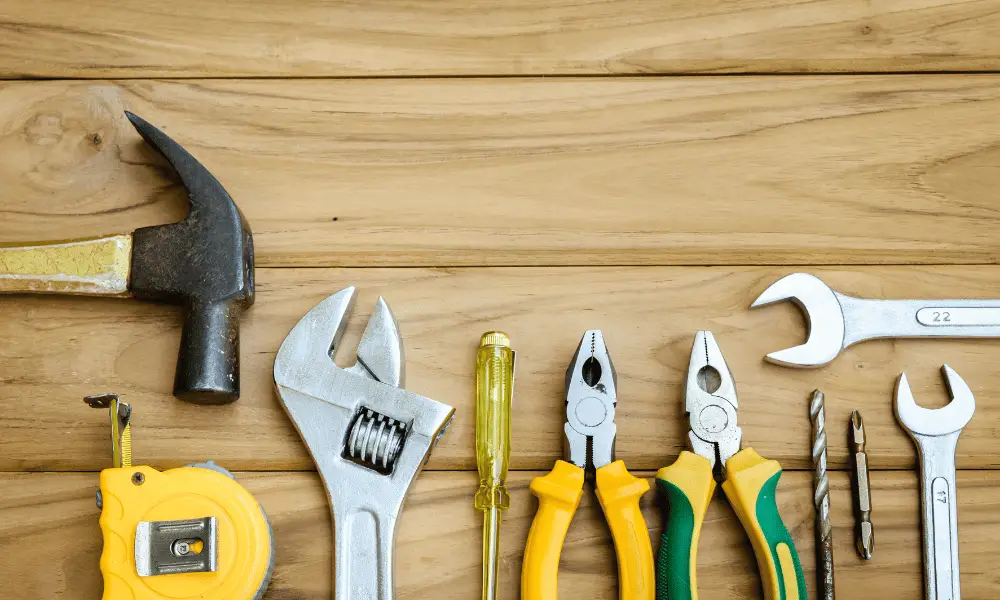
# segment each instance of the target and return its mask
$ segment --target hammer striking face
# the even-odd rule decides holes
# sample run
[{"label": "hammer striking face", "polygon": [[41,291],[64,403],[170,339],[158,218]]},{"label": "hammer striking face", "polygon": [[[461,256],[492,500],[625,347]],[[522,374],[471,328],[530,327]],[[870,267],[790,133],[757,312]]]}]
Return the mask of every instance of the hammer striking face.
[{"label": "hammer striking face", "polygon": [[239,398],[239,321],[242,311],[254,303],[254,256],[251,230],[240,210],[216,178],[198,161],[168,136],[135,114],[125,114],[145,141],[161,153],[176,171],[189,196],[190,212],[182,222],[141,228],[129,233],[96,238],[0,247],[0,293],[29,293],[124,297],[182,305],[184,320],[173,393],[182,400],[202,404],[225,404]]}]

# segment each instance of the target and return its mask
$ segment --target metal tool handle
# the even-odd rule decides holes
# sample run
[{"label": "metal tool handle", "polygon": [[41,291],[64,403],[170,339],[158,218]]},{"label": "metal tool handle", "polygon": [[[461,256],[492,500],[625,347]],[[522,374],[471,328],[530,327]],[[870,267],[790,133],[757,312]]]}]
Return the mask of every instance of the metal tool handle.
[{"label": "metal tool handle", "polygon": [[861,299],[837,294],[841,303],[847,328],[845,332],[844,347],[868,339],[891,337],[1000,337],[1000,300],[879,300]]},{"label": "metal tool handle", "polygon": [[359,509],[349,512],[339,511],[335,513],[334,537],[335,541],[334,555],[335,595],[336,600],[392,600],[394,596],[394,546],[393,541],[394,523],[382,522],[384,518],[375,511]]},{"label": "metal tool handle", "polygon": [[174,395],[183,400],[199,404],[225,404],[237,400],[240,394],[239,329],[239,318],[242,307],[240,303],[229,301],[185,306],[182,332],[174,386]]},{"label": "metal tool handle", "polygon": [[960,588],[955,451],[960,431],[949,435],[928,437],[913,433],[921,455],[921,497],[925,593],[926,600],[961,600]]},{"label": "metal tool handle", "polygon": [[33,245],[18,245],[0,246],[0,293],[41,293],[123,297],[128,295],[132,240],[131,235],[123,234],[106,237],[72,240]]}]

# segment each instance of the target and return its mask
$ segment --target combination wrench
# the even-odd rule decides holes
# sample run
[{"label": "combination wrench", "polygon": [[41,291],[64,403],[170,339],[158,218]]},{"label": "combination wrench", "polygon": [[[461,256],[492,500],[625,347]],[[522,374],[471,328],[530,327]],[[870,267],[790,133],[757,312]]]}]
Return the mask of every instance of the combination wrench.
[{"label": "combination wrench", "polygon": [[856,298],[836,292],[815,276],[805,273],[792,273],[773,283],[752,303],[751,308],[768,305],[789,299],[804,312],[809,329],[806,344],[770,353],[766,357],[767,361],[784,366],[810,368],[822,366],[836,358],[842,349],[862,341],[881,338],[930,337],[953,338],[1000,337],[1000,300],[877,300]]},{"label": "combination wrench", "polygon": [[901,374],[897,382],[895,397],[895,412],[899,422],[913,440],[918,451],[920,463],[922,527],[925,595],[926,600],[960,600],[960,584],[955,453],[959,436],[974,414],[975,400],[970,388],[954,370],[944,364],[942,371],[952,400],[946,407],[932,410],[920,407],[915,402],[905,374]]}]

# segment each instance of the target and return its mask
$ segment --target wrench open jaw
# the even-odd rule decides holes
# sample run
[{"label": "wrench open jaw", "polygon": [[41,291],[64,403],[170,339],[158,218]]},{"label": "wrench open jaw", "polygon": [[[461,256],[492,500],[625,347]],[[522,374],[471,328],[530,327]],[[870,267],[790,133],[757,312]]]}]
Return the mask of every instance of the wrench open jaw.
[{"label": "wrench open jaw", "polygon": [[943,365],[941,369],[951,400],[947,406],[937,409],[926,409],[916,404],[905,373],[901,374],[897,380],[895,410],[897,418],[903,426],[911,435],[934,436],[941,436],[961,431],[970,421],[975,411],[975,399],[971,390],[964,380],[948,365]]},{"label": "wrench open jaw", "polygon": [[312,456],[330,500],[334,523],[335,557],[335,597],[339,600],[392,600],[394,587],[393,566],[395,524],[409,488],[453,417],[453,407],[402,389],[404,371],[402,337],[388,305],[380,297],[359,344],[357,364],[343,370],[334,363],[333,356],[338,349],[357,293],[353,286],[333,294],[311,309],[294,327],[279,347],[274,366],[274,386],[283,406]]},{"label": "wrench open jaw", "polygon": [[920,465],[922,529],[925,599],[930,600],[960,600],[960,583],[955,454],[959,437],[963,429],[970,421],[975,411],[975,399],[969,387],[949,365],[943,365],[942,370],[952,401],[945,407],[938,409],[926,409],[918,406],[915,402],[905,374],[901,374],[897,382],[894,407],[897,418],[916,445]]},{"label": "wrench open jaw", "polygon": [[770,353],[765,358],[773,363],[791,367],[819,367],[832,361],[846,345],[845,340],[845,320],[840,295],[815,276],[805,273],[795,273],[786,276],[769,286],[752,304],[751,308],[760,307],[787,300],[791,301],[803,311],[809,332],[806,344]]}]

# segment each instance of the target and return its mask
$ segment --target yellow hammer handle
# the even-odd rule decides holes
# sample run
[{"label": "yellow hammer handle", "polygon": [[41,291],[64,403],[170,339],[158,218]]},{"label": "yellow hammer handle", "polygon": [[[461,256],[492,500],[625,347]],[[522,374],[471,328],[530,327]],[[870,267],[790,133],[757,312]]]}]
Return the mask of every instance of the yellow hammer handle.
[{"label": "yellow hammer handle", "polygon": [[639,505],[639,500],[650,488],[648,481],[632,476],[626,468],[623,461],[618,460],[596,470],[596,494],[607,519],[615,545],[619,575],[619,600],[655,600],[655,579],[652,549],[648,530]]},{"label": "yellow hammer handle", "polygon": [[534,478],[531,482],[530,490],[538,499],[539,505],[528,534],[523,560],[521,580],[521,600],[557,600],[558,569],[562,547],[570,524],[582,497],[584,481],[584,470],[572,464],[559,460],[548,475]]},{"label": "yellow hammer handle", "polygon": [[33,245],[0,244],[0,293],[26,293],[112,296],[127,297],[131,263],[132,238],[131,233],[106,237],[72,240]]}]

